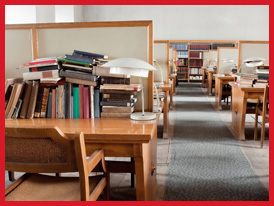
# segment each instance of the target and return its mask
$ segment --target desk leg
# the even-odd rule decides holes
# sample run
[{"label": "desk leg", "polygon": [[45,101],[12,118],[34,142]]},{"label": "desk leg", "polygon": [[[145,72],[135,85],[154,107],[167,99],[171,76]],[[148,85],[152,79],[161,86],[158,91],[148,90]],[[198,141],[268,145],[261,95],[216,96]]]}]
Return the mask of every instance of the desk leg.
[{"label": "desk leg", "polygon": [[145,144],[134,144],[134,154],[135,166],[136,188],[136,200],[138,201],[142,201],[155,200],[155,196],[157,187],[156,173],[155,171],[157,163],[156,155],[157,153],[157,137],[155,133],[153,138],[149,143]]},{"label": "desk leg", "polygon": [[233,101],[231,105],[232,111],[232,127],[236,133],[237,135],[238,140],[245,140],[245,120],[246,112],[247,100],[248,99],[244,98],[244,92],[240,91],[242,90],[232,88],[232,91]]},{"label": "desk leg", "polygon": [[222,110],[222,106],[221,103],[222,99],[222,95],[223,87],[222,89],[223,83],[222,85],[221,81],[219,81],[218,90],[219,90],[218,93],[219,93],[218,96],[219,96],[218,103],[218,109],[221,110]]}]

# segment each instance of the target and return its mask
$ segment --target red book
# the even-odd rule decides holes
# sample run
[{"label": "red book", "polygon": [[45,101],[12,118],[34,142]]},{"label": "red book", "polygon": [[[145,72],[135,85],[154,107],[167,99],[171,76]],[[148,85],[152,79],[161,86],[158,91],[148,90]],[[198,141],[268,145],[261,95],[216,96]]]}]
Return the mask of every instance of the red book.
[{"label": "red book", "polygon": [[84,110],[84,118],[90,118],[89,113],[90,113],[89,109],[90,107],[89,98],[90,100],[89,93],[89,89],[88,87],[84,87],[83,90],[83,94]]},{"label": "red book", "polygon": [[39,61],[29,62],[29,65],[34,65],[41,64],[54,63],[56,62],[56,59],[51,59],[53,60],[47,60]]},{"label": "red book", "polygon": [[81,84],[79,84],[79,118],[84,118],[84,107],[83,92],[84,86]]},{"label": "red book", "polygon": [[56,89],[52,89],[52,107],[51,118],[56,118]]}]

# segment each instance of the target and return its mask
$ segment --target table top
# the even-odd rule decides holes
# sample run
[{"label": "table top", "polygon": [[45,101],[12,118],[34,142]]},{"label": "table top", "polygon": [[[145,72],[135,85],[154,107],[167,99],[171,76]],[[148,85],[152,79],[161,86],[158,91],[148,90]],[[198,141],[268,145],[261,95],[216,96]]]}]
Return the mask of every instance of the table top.
[{"label": "table top", "polygon": [[157,125],[159,116],[158,114],[155,120],[144,121],[140,121],[132,120],[129,118],[105,118],[83,119],[61,119],[45,118],[23,119],[5,120],[5,127],[52,127],[56,126],[60,128],[62,132],[71,137],[77,132],[83,132],[87,135],[90,140],[97,141],[108,141],[113,142],[117,141],[140,142],[147,142],[152,139],[154,134],[157,130]]},{"label": "table top", "polygon": [[249,86],[238,85],[236,82],[230,82],[229,85],[233,87],[241,90],[245,92],[262,92],[262,93],[264,92],[264,88],[260,88]]}]

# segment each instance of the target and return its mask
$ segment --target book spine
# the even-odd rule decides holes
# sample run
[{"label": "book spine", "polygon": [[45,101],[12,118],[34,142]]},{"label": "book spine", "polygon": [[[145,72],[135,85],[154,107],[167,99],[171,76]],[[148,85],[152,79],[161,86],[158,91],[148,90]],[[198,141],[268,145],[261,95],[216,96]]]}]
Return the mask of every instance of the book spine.
[{"label": "book spine", "polygon": [[79,88],[77,87],[73,87],[73,118],[79,118]]},{"label": "book spine", "polygon": [[44,88],[43,98],[42,101],[41,112],[41,116],[42,118],[46,117],[47,105],[48,105],[49,93],[49,88]]},{"label": "book spine", "polygon": [[116,102],[102,101],[100,103],[101,106],[112,106],[127,107],[131,107],[132,105],[132,103],[118,101]]},{"label": "book spine", "polygon": [[70,55],[66,54],[65,57],[65,59],[75,61],[86,63],[93,64],[95,63],[95,60],[93,58],[89,58],[80,56]]},{"label": "book spine", "polygon": [[94,117],[96,118],[100,118],[100,94],[99,89],[95,88],[94,89]]},{"label": "book spine", "polygon": [[58,65],[55,65],[51,66],[47,66],[35,67],[29,68],[29,72],[38,72],[47,71],[54,70],[58,70]]},{"label": "book spine", "polygon": [[64,118],[64,85],[59,85],[58,88],[58,99],[57,104],[58,102],[57,107],[57,118]]},{"label": "book spine", "polygon": [[29,62],[29,65],[33,65],[42,64],[51,63],[55,63],[56,61],[56,59],[52,60],[39,61]]},{"label": "book spine", "polygon": [[109,58],[105,55],[93,53],[83,51],[75,50],[74,51],[74,55],[85,56],[85,57],[94,58],[99,58],[106,59]]},{"label": "book spine", "polygon": [[47,118],[51,118],[52,106],[52,94],[50,91],[49,95],[47,107],[47,112],[46,116]]},{"label": "book spine", "polygon": [[121,84],[130,85],[130,78],[126,78],[112,77],[103,76],[101,79],[101,83],[104,84]]},{"label": "book spine", "polygon": [[60,77],[66,77],[80,79],[82,80],[97,81],[97,76],[86,74],[88,73],[78,72],[70,72],[62,70],[60,70]]},{"label": "book spine", "polygon": [[90,101],[90,117],[93,118],[94,118],[94,87],[92,86],[89,87]]},{"label": "book spine", "polygon": [[56,89],[54,89],[56,88],[52,89],[52,100],[51,107],[52,105],[51,110],[51,118],[56,118]]},{"label": "book spine", "polygon": [[24,80],[34,80],[44,78],[59,77],[59,75],[58,70],[50,70],[50,71],[34,72],[29,72],[23,73],[23,76]]},{"label": "book spine", "polygon": [[79,118],[84,118],[84,103],[83,92],[84,86],[81,84],[79,84]]},{"label": "book spine", "polygon": [[39,118],[41,114],[41,110],[43,98],[44,89],[43,87],[39,87],[37,99],[36,104],[34,115],[34,117]]},{"label": "book spine", "polygon": [[65,118],[70,119],[71,117],[71,96],[72,84],[67,82],[65,84],[65,105],[66,103],[65,109],[66,107],[65,112]]},{"label": "book spine", "polygon": [[84,109],[83,114],[84,112],[84,118],[88,118],[90,117],[89,115],[90,111],[89,107],[90,109],[90,100],[89,89],[88,87],[84,87],[83,90],[83,97]]},{"label": "book spine", "polygon": [[37,99],[38,92],[39,86],[39,82],[37,81],[33,81],[33,84],[31,93],[30,100],[27,113],[26,118],[30,118],[29,119],[33,118],[34,114],[35,107]]}]

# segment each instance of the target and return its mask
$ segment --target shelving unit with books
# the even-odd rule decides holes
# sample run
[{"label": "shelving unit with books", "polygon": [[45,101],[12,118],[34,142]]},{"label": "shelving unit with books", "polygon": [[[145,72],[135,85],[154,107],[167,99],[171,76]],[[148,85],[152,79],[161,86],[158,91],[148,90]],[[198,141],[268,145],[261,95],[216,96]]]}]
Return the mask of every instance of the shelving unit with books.
[{"label": "shelving unit with books", "polygon": [[204,60],[203,57],[203,53],[204,51],[208,51],[211,47],[211,46],[210,42],[196,42],[192,41],[194,42],[190,42],[189,47],[189,77],[188,81],[201,81],[202,79],[202,68]]},{"label": "shelving unit with books", "polygon": [[179,81],[188,81],[189,77],[189,73],[188,66],[189,62],[188,60],[189,56],[188,45],[188,41],[170,41],[170,46],[177,51],[176,52],[176,72],[178,80]]}]

